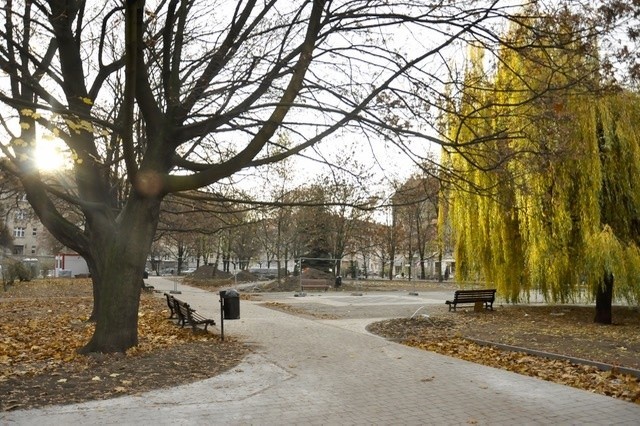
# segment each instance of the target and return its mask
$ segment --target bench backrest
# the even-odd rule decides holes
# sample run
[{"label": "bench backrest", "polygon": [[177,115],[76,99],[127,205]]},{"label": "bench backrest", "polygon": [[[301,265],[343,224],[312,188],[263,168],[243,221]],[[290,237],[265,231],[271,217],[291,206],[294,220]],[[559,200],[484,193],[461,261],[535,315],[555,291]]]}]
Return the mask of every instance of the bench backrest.
[{"label": "bench backrest", "polygon": [[166,297],[167,305],[171,311],[171,313],[174,313],[176,308],[175,307],[174,299],[173,296],[169,295],[168,293],[164,293],[165,297]]},{"label": "bench backrest", "polygon": [[195,311],[188,303],[184,303],[184,307],[186,316],[187,316],[188,322],[193,322],[194,320],[193,315],[192,315]]},{"label": "bench backrest", "polygon": [[189,312],[189,308],[188,304],[175,298],[176,297],[172,297],[173,302],[174,304],[174,308],[179,319],[182,323],[185,323],[188,319]]},{"label": "bench backrest", "polygon": [[493,301],[495,298],[496,289],[481,289],[479,290],[456,290],[454,294],[454,300],[458,302],[466,300],[484,300]]}]

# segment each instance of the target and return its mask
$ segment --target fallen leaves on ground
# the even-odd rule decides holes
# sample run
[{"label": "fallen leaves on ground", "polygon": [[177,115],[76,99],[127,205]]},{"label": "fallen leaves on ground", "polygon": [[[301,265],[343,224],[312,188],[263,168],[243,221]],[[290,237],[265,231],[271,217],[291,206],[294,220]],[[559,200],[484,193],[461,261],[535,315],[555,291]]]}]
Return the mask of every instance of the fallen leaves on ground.
[{"label": "fallen leaves on ground", "polygon": [[139,316],[139,345],[123,354],[102,354],[78,355],[77,350],[86,344],[93,332],[93,324],[87,322],[92,306],[90,284],[88,280],[44,280],[28,283],[19,283],[7,292],[0,295],[0,405],[0,411],[79,402],[141,392],[153,389],[183,384],[214,376],[231,368],[239,363],[247,352],[245,347],[229,338],[222,342],[217,335],[201,331],[195,333],[189,328],[181,328],[168,319],[168,309],[163,299],[147,294],[142,295]]},{"label": "fallen leaves on ground", "polygon": [[[435,317],[400,318],[371,324],[367,329],[371,332],[407,345],[474,362],[574,387],[640,404],[640,379],[632,375],[622,374],[615,368],[611,371],[602,371],[595,367],[532,355],[522,352],[503,350],[491,345],[480,345],[463,336],[477,337],[477,330],[482,329],[486,335],[497,337],[503,326],[510,327],[509,340],[521,347],[532,348],[520,337],[528,335],[530,340],[536,332],[525,327],[525,334],[518,332],[520,324],[510,321],[511,315],[500,316],[489,313],[474,314],[464,313],[453,313]],[[562,324],[559,320],[547,321],[546,325],[538,324],[537,334],[561,332],[571,340],[571,329],[577,328],[576,333],[582,334],[578,324]],[[565,350],[567,346],[554,345],[556,354],[570,356]],[[597,335],[591,335],[591,341],[599,339]]]}]

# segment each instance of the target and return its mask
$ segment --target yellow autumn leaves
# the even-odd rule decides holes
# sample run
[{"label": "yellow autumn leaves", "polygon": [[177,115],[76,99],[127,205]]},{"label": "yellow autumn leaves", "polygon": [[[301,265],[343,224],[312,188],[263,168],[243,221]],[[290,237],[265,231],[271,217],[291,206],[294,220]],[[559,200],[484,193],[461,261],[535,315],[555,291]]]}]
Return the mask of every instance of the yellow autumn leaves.
[{"label": "yellow autumn leaves", "polygon": [[[92,305],[90,297],[59,298],[8,299],[0,299],[1,318],[0,327],[0,383],[12,376],[35,375],[54,370],[62,364],[71,363],[76,364],[80,369],[87,365],[89,359],[76,353],[87,342],[93,333],[93,324],[86,321],[90,314]],[[136,356],[160,348],[183,343],[187,341],[216,339],[217,337],[208,333],[193,333],[190,328],[181,329],[168,319],[168,312],[161,300],[152,296],[144,296],[141,301],[139,317],[139,345],[127,352],[126,356]]]},{"label": "yellow autumn leaves", "polygon": [[521,352],[504,351],[492,346],[486,346],[477,344],[460,337],[453,337],[444,341],[432,341],[411,339],[404,343],[408,345],[477,363],[503,369],[557,383],[627,400],[636,403],[640,403],[640,384],[637,378],[614,371],[603,371],[593,366],[573,364],[565,360],[552,360],[540,357],[531,356]]}]

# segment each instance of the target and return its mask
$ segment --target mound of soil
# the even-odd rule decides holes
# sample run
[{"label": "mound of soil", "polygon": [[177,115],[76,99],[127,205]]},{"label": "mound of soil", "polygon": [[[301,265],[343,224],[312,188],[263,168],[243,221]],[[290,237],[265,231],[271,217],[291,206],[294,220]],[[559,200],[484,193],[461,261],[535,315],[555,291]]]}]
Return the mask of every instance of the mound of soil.
[{"label": "mound of soil", "polygon": [[234,278],[234,274],[217,269],[212,265],[203,265],[191,274],[190,273],[189,278],[199,280],[211,279],[218,280],[234,280],[240,282],[250,282],[259,280],[257,276],[247,271],[239,271]]},{"label": "mound of soil", "polygon": [[298,291],[300,288],[300,278],[298,277],[291,276],[279,282],[276,280],[261,285],[259,290],[266,292],[281,292]]},{"label": "mound of soil", "polygon": [[239,282],[250,282],[257,281],[258,277],[254,274],[251,273],[247,271],[242,270],[237,273],[235,279]]},{"label": "mound of soil", "polygon": [[199,279],[228,279],[233,277],[230,273],[218,270],[215,266],[211,265],[204,265],[199,267],[196,271],[189,275],[190,278]]},{"label": "mound of soil", "polygon": [[261,286],[263,291],[272,292],[278,292],[299,291],[300,289],[301,280],[312,280],[325,281],[332,287],[335,279],[333,275],[313,268],[305,268],[302,273],[302,276],[290,276],[283,280],[279,283],[276,281]]}]

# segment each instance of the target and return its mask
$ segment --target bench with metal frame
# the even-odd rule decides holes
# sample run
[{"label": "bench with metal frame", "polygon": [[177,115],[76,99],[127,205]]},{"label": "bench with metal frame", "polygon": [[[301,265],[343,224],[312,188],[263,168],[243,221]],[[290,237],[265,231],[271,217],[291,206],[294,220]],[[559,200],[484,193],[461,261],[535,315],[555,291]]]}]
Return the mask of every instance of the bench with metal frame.
[{"label": "bench with metal frame", "polygon": [[462,304],[470,304],[483,303],[486,310],[493,310],[493,303],[495,300],[496,289],[478,289],[476,290],[457,290],[455,291],[453,300],[448,300],[445,302],[449,307],[449,311],[456,310],[457,305]]},{"label": "bench with metal frame", "polygon": [[166,293],[167,303],[171,311],[170,319],[175,315],[176,315],[178,323],[182,328],[187,324],[189,324],[195,332],[197,330],[199,325],[204,325],[204,330],[206,331],[209,325],[215,325],[215,320],[207,318],[197,313],[195,309],[191,308],[188,303],[182,301]]}]

